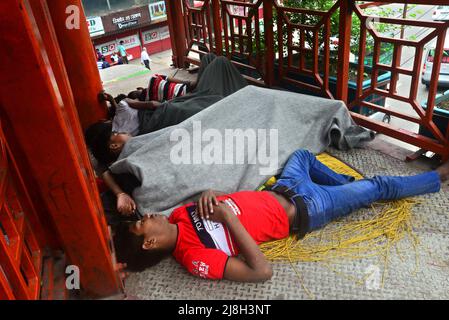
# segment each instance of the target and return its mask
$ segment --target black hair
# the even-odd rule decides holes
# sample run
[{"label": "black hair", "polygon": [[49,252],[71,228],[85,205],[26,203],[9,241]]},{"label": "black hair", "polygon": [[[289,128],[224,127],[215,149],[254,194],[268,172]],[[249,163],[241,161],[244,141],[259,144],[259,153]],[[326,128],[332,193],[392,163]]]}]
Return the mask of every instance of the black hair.
[{"label": "black hair", "polygon": [[123,40],[118,43],[123,44],[124,44],[124,41]]},{"label": "black hair", "polygon": [[112,131],[112,123],[109,121],[100,121],[86,128],[85,135],[86,143],[95,158],[103,165],[107,166],[115,160],[115,156],[110,152],[109,147],[109,142],[111,137]]},{"label": "black hair", "polygon": [[137,90],[136,90],[129,92],[127,97],[130,99],[137,100],[137,99],[140,100],[141,95],[141,91]]},{"label": "black hair", "polygon": [[119,94],[119,95],[114,98],[114,99],[117,104],[121,102],[123,100],[127,98],[128,98],[128,96],[124,94]]},{"label": "black hair", "polygon": [[144,235],[138,236],[130,231],[130,225],[136,222],[122,222],[114,229],[114,243],[117,262],[128,264],[126,269],[132,272],[141,272],[148,268],[157,264],[169,255],[171,253],[166,250],[146,250],[142,248],[144,241]]}]

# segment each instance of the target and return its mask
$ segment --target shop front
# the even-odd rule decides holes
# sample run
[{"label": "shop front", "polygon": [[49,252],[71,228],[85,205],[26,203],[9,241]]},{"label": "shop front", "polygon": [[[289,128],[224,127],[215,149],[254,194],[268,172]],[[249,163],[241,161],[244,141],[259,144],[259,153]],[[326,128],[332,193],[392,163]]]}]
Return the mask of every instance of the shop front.
[{"label": "shop front", "polygon": [[111,55],[118,51],[118,45],[122,40],[128,53],[129,60],[140,59],[141,53],[144,46],[150,55],[163,51],[171,49],[170,35],[168,28],[165,1],[154,1],[147,5],[105,14],[101,16],[94,16],[87,18],[89,29],[94,47],[97,49],[106,57],[107,61],[111,62]]}]

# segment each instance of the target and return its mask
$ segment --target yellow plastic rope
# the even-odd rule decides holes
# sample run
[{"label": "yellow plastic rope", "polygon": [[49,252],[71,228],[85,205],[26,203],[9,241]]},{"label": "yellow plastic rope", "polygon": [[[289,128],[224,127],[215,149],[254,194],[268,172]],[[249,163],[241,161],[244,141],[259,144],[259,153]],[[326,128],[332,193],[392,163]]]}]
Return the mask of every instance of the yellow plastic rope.
[{"label": "yellow plastic rope", "polygon": [[[378,256],[383,256],[385,265],[384,272],[386,272],[389,254],[393,246],[405,236],[409,236],[415,249],[419,241],[412,229],[412,208],[418,201],[410,199],[372,204],[372,216],[367,219],[362,219],[355,214],[330,224],[323,229],[310,233],[304,239],[299,240],[294,236],[284,239],[262,244],[260,249],[270,261],[294,262],[321,262],[327,264],[338,259],[359,259]],[[339,160],[327,154],[322,154],[317,157],[319,161],[338,173],[351,175],[358,179],[363,178],[361,174]],[[266,184],[272,184],[276,180],[272,178]]]}]

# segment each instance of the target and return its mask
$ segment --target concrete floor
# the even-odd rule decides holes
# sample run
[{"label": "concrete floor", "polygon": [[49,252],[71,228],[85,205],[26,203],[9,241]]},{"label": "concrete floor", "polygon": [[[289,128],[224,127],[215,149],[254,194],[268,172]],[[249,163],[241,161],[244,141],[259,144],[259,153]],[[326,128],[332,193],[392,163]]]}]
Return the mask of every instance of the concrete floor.
[{"label": "concrete floor", "polygon": [[[414,225],[414,230],[420,241],[416,255],[410,241],[403,239],[391,253],[388,264],[378,258],[349,261],[343,260],[329,266],[317,263],[299,263],[294,265],[303,280],[300,280],[290,264],[274,263],[274,277],[269,281],[259,284],[243,284],[226,281],[209,281],[195,278],[189,274],[171,258],[165,260],[160,264],[141,273],[132,273],[126,281],[126,290],[129,297],[139,299],[449,299],[449,189],[447,184],[440,193],[420,197],[424,201],[413,209],[413,216],[426,223]],[[335,155],[367,176],[380,175],[401,175],[414,174],[428,170],[436,164],[426,160],[406,164],[403,160],[410,151],[388,143],[379,136],[364,148],[343,152],[331,149],[330,153]],[[128,92],[139,86],[146,86],[150,73],[158,73],[170,75],[185,79],[196,77],[184,70],[179,70],[169,67],[171,52],[166,52],[153,57],[152,72],[139,74],[144,68],[137,64],[115,67],[101,71],[105,89],[114,95]],[[368,283],[359,284],[350,278],[362,278],[374,269],[385,275],[383,287],[372,286]],[[354,215],[370,216],[369,210],[361,210]]]}]

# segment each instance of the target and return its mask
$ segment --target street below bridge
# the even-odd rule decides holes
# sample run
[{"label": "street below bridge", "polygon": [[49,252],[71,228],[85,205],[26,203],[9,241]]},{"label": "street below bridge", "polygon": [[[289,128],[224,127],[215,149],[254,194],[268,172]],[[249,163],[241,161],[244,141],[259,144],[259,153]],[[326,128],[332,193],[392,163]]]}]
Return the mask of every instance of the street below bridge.
[{"label": "street below bridge", "polygon": [[[428,48],[433,48],[436,44],[436,37],[426,44],[422,60],[419,66],[414,66],[415,48],[411,47],[403,47],[401,59],[401,67],[412,70],[414,67],[422,69]],[[436,7],[432,5],[417,5],[408,10],[408,18],[413,19],[410,17],[416,15],[414,19],[423,21],[427,20],[432,22],[432,15]],[[411,40],[421,40],[434,30],[432,29],[421,27],[407,26],[404,30],[404,38]],[[386,107],[392,110],[414,116],[418,116],[410,104],[388,98],[386,101]],[[405,75],[400,75],[398,80],[397,89],[398,96],[409,97],[411,85],[411,76]],[[397,117],[391,117],[391,125],[395,127],[404,129],[418,134],[419,129],[419,125],[402,119]],[[420,79],[414,81],[419,81],[418,94],[417,100],[420,103],[427,100],[429,92],[425,85],[421,83],[421,72]],[[379,135],[380,138],[389,142],[414,151],[418,150],[418,148],[387,136]],[[395,10],[403,9],[403,5],[394,4],[384,7],[390,7]],[[438,88],[438,93],[442,93],[449,88]],[[400,38],[400,30],[394,33],[396,38]],[[402,17],[402,13],[396,17]]]}]

